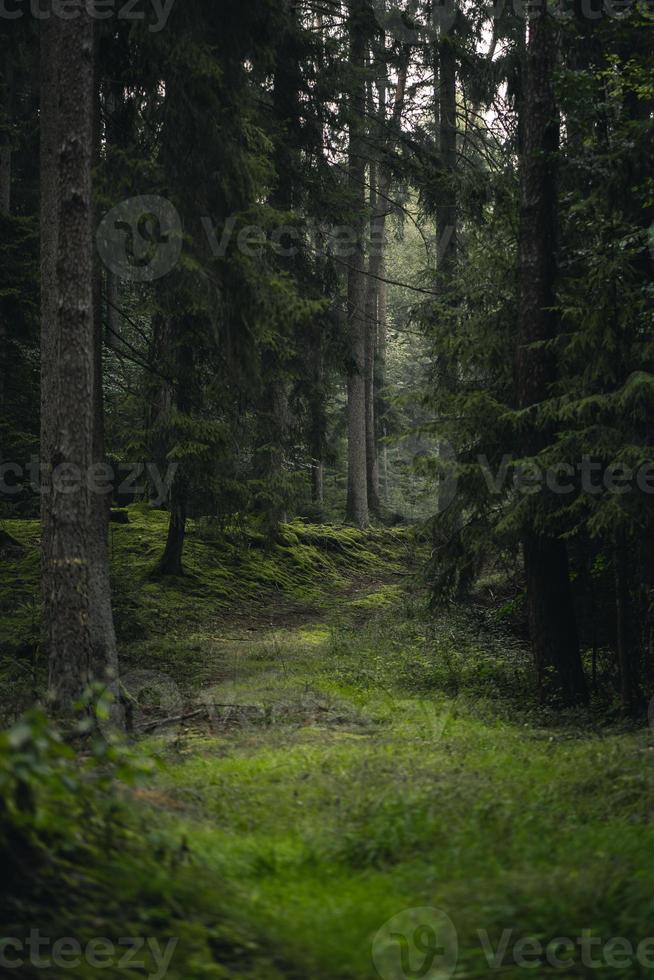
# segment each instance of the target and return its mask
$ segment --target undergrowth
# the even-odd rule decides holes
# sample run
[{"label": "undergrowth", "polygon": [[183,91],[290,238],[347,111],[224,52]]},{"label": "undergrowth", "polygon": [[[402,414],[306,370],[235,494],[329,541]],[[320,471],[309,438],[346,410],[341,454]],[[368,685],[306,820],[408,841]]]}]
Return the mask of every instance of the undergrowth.
[{"label": "undergrowth", "polygon": [[[158,952],[176,940],[166,975],[174,980],[217,977],[247,980],[374,980],[376,956],[387,957],[384,980],[406,980],[396,940],[374,938],[397,915],[448,916],[457,939],[455,966],[425,976],[467,978],[532,976],[638,978],[652,975],[645,957],[654,906],[654,742],[649,728],[624,730],[596,723],[593,711],[553,717],[535,704],[526,648],[485,608],[450,609],[434,619],[407,568],[412,546],[405,532],[370,532],[292,524],[272,546],[257,533],[192,527],[186,578],[161,584],[149,577],[165,531],[162,516],[135,509],[129,526],[113,530],[114,573],[124,658],[132,669],[169,682],[179,697],[175,712],[161,702],[141,706],[140,721],[151,719],[128,752],[86,730],[74,754],[38,714],[30,715],[0,739],[0,831],[3,851],[12,850],[0,925],[5,936],[24,936],[34,924],[50,936],[75,936],[83,945],[95,937],[150,937],[149,960],[137,974],[159,978]],[[573,943],[555,969],[541,951],[557,936]],[[29,578],[34,528],[25,524],[17,534],[28,547],[15,566]],[[403,926],[412,971],[421,972],[415,929]],[[527,969],[516,952],[518,943],[541,945]],[[86,961],[53,976],[95,976]],[[577,941],[592,940],[593,966],[588,966]],[[610,941],[622,941],[623,960],[610,954]],[[108,966],[104,977],[131,975]]]}]

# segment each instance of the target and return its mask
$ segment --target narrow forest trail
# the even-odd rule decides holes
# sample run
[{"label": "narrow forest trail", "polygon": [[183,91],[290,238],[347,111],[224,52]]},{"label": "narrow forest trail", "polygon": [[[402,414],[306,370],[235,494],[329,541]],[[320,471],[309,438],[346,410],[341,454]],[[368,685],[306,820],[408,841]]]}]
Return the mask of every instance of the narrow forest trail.
[{"label": "narrow forest trail", "polygon": [[[333,594],[320,608],[281,607],[207,626],[202,634],[206,660],[192,706],[203,713],[149,735],[141,746],[161,760],[156,774],[133,793],[156,830],[183,843],[179,861],[191,865],[197,890],[185,914],[191,932],[179,944],[168,976],[192,980],[204,976],[310,980],[349,980],[505,976],[524,974],[561,977],[649,975],[633,957],[624,970],[587,964],[604,946],[583,946],[583,935],[643,941],[650,933],[654,870],[652,739],[648,733],[588,737],[571,729],[543,729],[478,695],[491,671],[490,638],[466,636],[473,627],[455,616],[430,624],[408,576],[361,581]],[[556,937],[571,938],[572,952],[555,948],[560,964],[552,969],[522,944],[529,936],[546,943]],[[212,964],[193,942],[193,916],[212,921]],[[466,678],[475,678],[476,693],[466,693]]]}]

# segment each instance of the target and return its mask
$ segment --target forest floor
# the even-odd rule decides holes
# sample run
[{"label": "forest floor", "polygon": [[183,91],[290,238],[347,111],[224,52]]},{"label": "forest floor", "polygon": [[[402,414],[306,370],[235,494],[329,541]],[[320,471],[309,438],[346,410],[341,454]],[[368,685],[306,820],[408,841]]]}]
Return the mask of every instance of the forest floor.
[{"label": "forest floor", "polygon": [[[147,950],[145,966],[133,975],[186,980],[215,977],[255,980],[443,980],[448,977],[651,977],[654,951],[654,741],[651,730],[619,731],[595,727],[591,718],[554,720],[527,702],[528,663],[524,649],[474,608],[431,617],[414,573],[414,554],[403,532],[382,532],[368,540],[355,535],[336,561],[340,532],[323,529],[324,579],[305,583],[288,572],[286,590],[263,591],[235,607],[226,602],[214,615],[199,579],[164,588],[200,595],[204,619],[195,611],[192,629],[178,607],[176,631],[168,623],[166,644],[148,637],[134,642],[126,681],[138,701],[133,717],[139,755],[157,763],[135,786],[118,783],[120,801],[137,825],[137,847],[108,857],[94,873],[89,908],[71,897],[69,915],[83,935],[156,936],[163,951],[170,937],[178,939],[165,966]],[[142,553],[145,528],[120,531]],[[97,976],[130,976],[132,970],[108,968]],[[297,548],[303,529],[294,527],[287,548]],[[83,968],[50,976],[96,976]],[[143,872],[144,853],[160,855]]]}]

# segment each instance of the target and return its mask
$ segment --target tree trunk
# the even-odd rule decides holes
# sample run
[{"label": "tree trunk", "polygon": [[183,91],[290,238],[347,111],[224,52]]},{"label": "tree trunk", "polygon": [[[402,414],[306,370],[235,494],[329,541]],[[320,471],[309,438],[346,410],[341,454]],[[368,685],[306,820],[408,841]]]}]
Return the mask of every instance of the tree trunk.
[{"label": "tree trunk", "polygon": [[6,215],[10,214],[11,208],[12,160],[12,142],[11,129],[13,121],[13,64],[11,51],[5,51],[4,61],[2,105],[2,131],[0,131],[0,213]]},{"label": "tree trunk", "polygon": [[309,354],[312,365],[312,376],[309,400],[310,424],[309,442],[311,457],[311,496],[313,504],[322,505],[324,501],[324,461],[327,423],[324,384],[324,361],[323,346],[321,330],[319,328],[310,340],[311,348]]},{"label": "tree trunk", "polygon": [[[188,325],[180,318],[160,318],[161,337],[166,347],[169,361],[173,366],[175,381],[174,387],[165,381],[160,387],[160,419],[170,412],[173,404],[181,415],[190,413],[193,406],[192,390],[194,371],[194,358],[192,349],[186,339],[189,334]],[[170,517],[166,544],[163,554],[154,571],[154,576],[180,576],[184,575],[183,560],[189,492],[189,481],[181,466],[174,479],[170,495]],[[162,473],[168,461],[169,445],[164,439],[159,447]]]},{"label": "tree trunk", "polygon": [[346,518],[362,528],[369,524],[367,481],[365,360],[366,356],[365,275],[365,149],[362,138],[364,124],[366,88],[364,74],[366,54],[366,20],[367,10],[365,0],[350,0],[349,17],[350,63],[355,73],[351,103],[352,116],[349,129],[348,167],[350,195],[352,203],[352,224],[357,238],[348,262],[348,327],[351,364],[347,380],[348,482]]},{"label": "tree trunk", "polygon": [[182,576],[184,572],[182,561],[186,530],[186,503],[185,494],[182,489],[173,485],[172,496],[170,510],[170,517],[167,538],[164,552],[155,571],[155,576]]},{"label": "tree trunk", "polygon": [[[558,325],[555,311],[556,238],[557,214],[556,160],[559,142],[559,119],[552,82],[556,56],[555,26],[544,9],[530,21],[527,61],[527,89],[523,113],[524,152],[522,157],[519,259],[519,298],[516,376],[518,403],[522,409],[535,406],[546,398],[555,375],[555,366],[549,352],[529,346],[555,337]],[[534,530],[532,517],[523,534],[523,544],[531,641],[541,695],[569,705],[588,699],[581,661],[565,543]],[[547,434],[533,421],[522,448],[524,456],[536,455],[546,442]]]},{"label": "tree trunk", "polygon": [[[5,54],[4,63],[2,121],[5,132],[0,135],[0,213],[8,217],[11,211],[12,147],[10,131],[13,114],[12,95],[13,73],[12,57],[9,51]],[[8,325],[4,310],[0,306],[0,413],[4,413],[8,373]]]},{"label": "tree trunk", "polygon": [[367,492],[370,512],[377,517],[380,513],[379,484],[379,473],[375,408],[375,366],[377,351],[379,278],[374,277],[373,270],[380,270],[379,258],[382,252],[383,246],[375,237],[378,229],[376,216],[379,209],[377,190],[378,168],[374,160],[370,165],[370,206],[371,210],[369,260],[369,277],[366,290],[365,313],[365,364],[366,442]]},{"label": "tree trunk", "polygon": [[[379,455],[380,429],[379,420],[384,409],[380,399],[380,386],[385,379],[386,335],[386,292],[383,280],[385,263],[386,220],[390,210],[391,170],[383,162],[383,153],[379,160],[371,165],[371,210],[368,279],[366,290],[366,392],[367,478],[369,506],[373,514],[380,514],[380,478]],[[410,51],[409,46],[403,46],[401,53],[391,119],[387,121],[385,109],[386,104],[387,82],[385,78],[379,83],[379,140],[386,139],[386,153],[391,150],[395,134],[399,129],[404,108]]]},{"label": "tree trunk", "polygon": [[[89,623],[92,647],[92,673],[94,677],[106,677],[112,700],[110,712],[112,722],[120,728],[124,728],[124,716],[120,700],[118,653],[111,598],[110,568],[108,539],[111,504],[111,489],[107,492],[91,488],[90,493],[89,584],[90,618]],[[102,290],[102,271],[98,253],[94,250],[93,285],[94,295],[92,464],[97,467],[106,466],[104,414]],[[99,166],[101,133],[99,91],[97,83],[94,87],[94,130],[93,134],[94,166]],[[97,226],[98,216],[96,208],[95,220]]]},{"label": "tree trunk", "polygon": [[44,466],[42,561],[43,639],[50,666],[50,687],[55,710],[68,713],[92,679],[104,679],[105,665],[96,663],[93,640],[93,596],[90,585],[93,526],[87,482],[94,448],[94,343],[92,205],[93,89],[93,23],[80,1],[79,16],[70,21],[53,16],[42,22],[42,147],[41,227],[42,231],[42,458]]},{"label": "tree trunk", "polygon": [[[385,441],[386,433],[386,420],[387,404],[385,394],[386,376],[387,340],[387,290],[386,283],[380,281],[378,295],[378,313],[377,346],[375,364],[375,421],[377,430],[378,460],[380,475],[380,497],[384,504],[388,506],[389,489],[388,484],[388,450]],[[385,272],[385,261],[382,260],[380,274],[383,278]]]},{"label": "tree trunk", "polygon": [[452,35],[441,36],[439,51],[439,113],[439,138],[441,161],[445,177],[444,187],[439,196],[436,213],[437,230],[439,238],[439,257],[442,276],[446,279],[451,275],[457,254],[457,191],[455,179],[457,160],[457,113],[456,90],[456,55]]},{"label": "tree trunk", "polygon": [[627,716],[636,716],[643,711],[644,701],[639,682],[637,650],[632,630],[630,626],[632,619],[630,612],[629,567],[627,540],[623,528],[616,531],[616,540],[614,548],[614,573],[616,604],[616,643],[619,665],[622,708]]}]

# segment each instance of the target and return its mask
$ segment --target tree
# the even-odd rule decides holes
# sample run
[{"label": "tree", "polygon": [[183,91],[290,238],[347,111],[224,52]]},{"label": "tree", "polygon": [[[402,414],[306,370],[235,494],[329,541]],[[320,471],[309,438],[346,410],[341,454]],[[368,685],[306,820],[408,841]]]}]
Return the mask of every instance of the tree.
[{"label": "tree", "polygon": [[[92,680],[104,681],[117,693],[115,642],[109,602],[108,559],[103,537],[106,527],[92,490],[93,465],[102,449],[98,413],[102,411],[94,299],[92,169],[94,137],[94,24],[80,1],[75,20],[52,16],[42,23],[41,190],[42,304],[42,407],[41,453],[43,472],[42,523],[42,586],[44,645],[50,663],[50,685],[56,710],[68,713]],[[121,713],[116,702],[113,714]]]},{"label": "tree", "polygon": [[[371,164],[371,197],[370,242],[366,296],[366,453],[368,498],[370,509],[376,515],[380,514],[379,418],[382,409],[381,392],[384,382],[385,332],[385,256],[387,217],[392,207],[391,198],[392,169],[389,160],[394,149],[394,143],[400,131],[405,102],[406,89],[411,50],[409,45],[401,45],[391,117],[386,119],[386,102],[388,87],[388,65],[382,64],[382,76],[378,85],[379,103],[377,118],[377,152]],[[386,44],[382,38],[382,50]]]},{"label": "tree", "polygon": [[[534,457],[543,449],[551,435],[544,430],[538,416],[538,407],[548,396],[555,377],[555,365],[551,348],[546,346],[556,336],[558,327],[555,292],[557,217],[557,192],[556,175],[559,140],[559,116],[555,98],[553,77],[557,50],[554,24],[544,7],[530,21],[527,54],[527,84],[523,115],[524,142],[521,163],[521,195],[518,269],[519,281],[516,380],[518,405],[528,418],[522,449],[524,457]],[[587,694],[580,653],[565,543],[543,527],[543,519],[533,508],[525,523],[522,536],[531,643],[541,692],[572,704],[585,701]]]},{"label": "tree", "polygon": [[369,523],[367,455],[366,457],[366,326],[365,281],[365,183],[366,163],[363,133],[365,122],[366,86],[365,74],[369,9],[365,0],[350,0],[348,24],[352,75],[352,87],[350,103],[348,169],[353,239],[353,246],[348,259],[348,323],[350,364],[347,382],[348,397],[347,418],[348,444],[348,484],[346,514],[348,519],[361,528]]}]

